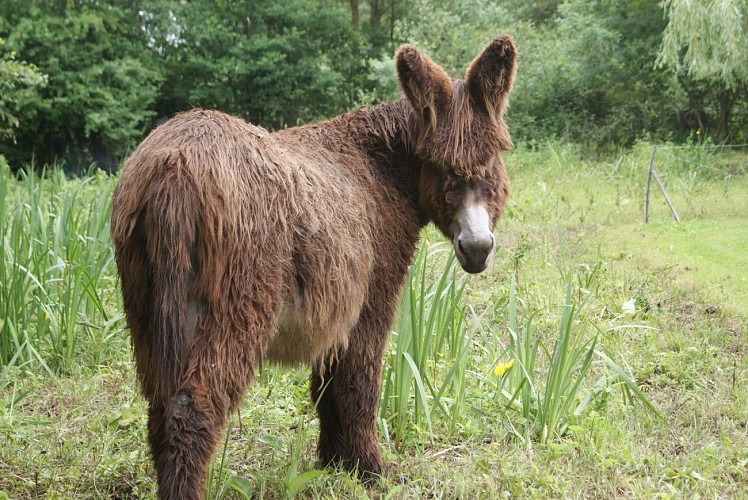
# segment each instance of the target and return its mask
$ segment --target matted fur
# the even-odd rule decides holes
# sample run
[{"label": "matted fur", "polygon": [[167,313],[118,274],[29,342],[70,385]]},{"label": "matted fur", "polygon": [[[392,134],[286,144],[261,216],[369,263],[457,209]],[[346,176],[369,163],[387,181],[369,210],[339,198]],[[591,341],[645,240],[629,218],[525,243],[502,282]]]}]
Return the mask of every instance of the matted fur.
[{"label": "matted fur", "polygon": [[341,463],[368,478],[377,477],[382,466],[375,425],[379,399],[382,353],[421,226],[432,220],[450,240],[454,235],[456,214],[468,200],[486,205],[493,228],[502,213],[509,188],[500,153],[512,145],[502,116],[515,73],[516,50],[510,37],[497,37],[470,66],[465,82],[449,79],[441,68],[411,46],[401,47],[396,56],[399,81],[407,98],[372,109],[359,109],[324,122],[272,133],[217,111],[195,110],[178,115],[152,132],[129,157],[113,197],[112,234],[141,388],[149,403],[149,437],[162,498],[201,498],[207,465],[219,441],[230,410],[237,408],[249,383],[264,360],[312,365],[311,390],[320,419],[319,455],[323,463]]}]

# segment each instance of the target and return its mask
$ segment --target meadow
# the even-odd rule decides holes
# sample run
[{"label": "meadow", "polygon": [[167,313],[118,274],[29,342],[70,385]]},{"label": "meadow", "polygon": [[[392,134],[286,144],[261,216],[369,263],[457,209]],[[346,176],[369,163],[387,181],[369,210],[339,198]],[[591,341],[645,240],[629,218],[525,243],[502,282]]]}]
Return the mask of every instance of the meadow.
[{"label": "meadow", "polygon": [[[315,461],[317,426],[304,367],[266,366],[248,392],[241,411],[232,416],[227,436],[210,469],[210,498],[430,498],[748,497],[748,154],[713,148],[664,149],[655,164],[683,220],[676,224],[660,193],[653,189],[649,224],[644,223],[645,186],[652,145],[644,143],[601,159],[571,145],[554,143],[518,148],[505,158],[512,188],[507,211],[496,229],[497,247],[492,267],[482,275],[468,276],[455,266],[451,250],[434,228],[426,227],[403,297],[385,362],[379,429],[388,473],[369,491],[343,470],[321,469]],[[117,178],[99,171],[69,179],[58,168],[37,174],[13,174],[0,156],[0,498],[149,498],[155,495],[154,473],[146,445],[146,407],[138,392],[108,230],[111,193]]]}]

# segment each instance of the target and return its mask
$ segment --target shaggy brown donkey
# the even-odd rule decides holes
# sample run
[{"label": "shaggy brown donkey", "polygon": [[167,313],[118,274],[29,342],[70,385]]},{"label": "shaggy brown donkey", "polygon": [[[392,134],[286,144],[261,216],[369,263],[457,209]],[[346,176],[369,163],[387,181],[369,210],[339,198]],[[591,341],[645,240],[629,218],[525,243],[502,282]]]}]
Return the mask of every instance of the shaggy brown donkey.
[{"label": "shaggy brown donkey", "polygon": [[153,131],[129,158],[113,197],[112,233],[140,382],[149,404],[149,436],[161,498],[194,499],[203,497],[207,465],[219,442],[230,412],[239,406],[247,386],[264,360],[308,364],[312,366],[311,391],[320,418],[319,457],[323,463],[341,463],[368,480],[380,475],[382,464],[375,423],[379,402],[382,355],[399,296],[422,226],[432,220],[451,241],[461,266],[470,274],[486,269],[494,246],[493,230],[509,194],[506,173],[499,153],[512,145],[503,115],[515,72],[516,49],[510,37],[495,38],[471,64],[463,80],[453,80],[437,65],[412,46],[403,46],[396,54],[397,75],[406,98],[371,109],[359,109],[324,122],[272,133],[217,111],[195,110],[180,114]]}]

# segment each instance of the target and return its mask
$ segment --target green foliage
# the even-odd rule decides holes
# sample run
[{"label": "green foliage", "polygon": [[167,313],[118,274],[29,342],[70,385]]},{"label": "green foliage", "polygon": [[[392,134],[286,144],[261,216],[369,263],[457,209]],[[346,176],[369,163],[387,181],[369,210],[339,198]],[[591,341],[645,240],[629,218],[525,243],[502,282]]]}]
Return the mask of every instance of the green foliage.
[{"label": "green foliage", "polygon": [[[283,498],[292,499],[317,479],[327,474],[325,470],[316,469],[299,472],[305,461],[302,455],[306,448],[305,443],[307,436],[307,431],[303,417],[299,417],[293,438],[286,444],[283,438],[273,435],[264,435],[258,440],[271,448],[274,455],[281,455],[287,450],[290,462],[287,467],[279,485]],[[258,491],[253,482],[244,477],[234,474],[223,477],[227,450],[232,428],[230,424],[220,457],[214,461],[209,474],[206,497],[220,499],[237,497],[247,499],[253,498],[258,494],[262,495],[262,491]]]},{"label": "green foliage", "polygon": [[289,2],[194,2],[175,5],[170,2],[153,4],[143,15],[144,24],[150,37],[149,43],[156,49],[163,64],[167,82],[158,103],[159,113],[164,115],[193,106],[216,107],[242,116],[256,123],[274,127],[290,126],[336,114],[352,106],[367,70],[365,65],[367,46],[364,37],[351,27],[345,9],[338,2],[324,1],[311,10],[307,1],[296,0]]},{"label": "green foliage", "polygon": [[[400,333],[414,323],[429,358],[422,367],[416,366],[422,349],[401,349],[401,357],[412,371],[402,432],[386,396],[381,422],[386,475],[369,490],[344,470],[317,471],[314,449],[319,432],[307,384],[308,370],[265,365],[248,392],[211,470],[211,497],[399,498],[604,497],[747,497],[748,436],[745,431],[748,373],[746,307],[748,238],[744,200],[748,194],[744,152],[715,151],[699,157],[694,147],[672,158],[658,154],[658,167],[679,206],[689,196],[680,226],[668,221],[664,201],[650,224],[643,224],[643,185],[652,147],[645,142],[611,160],[590,160],[579,146],[555,143],[531,149],[521,145],[505,158],[513,192],[498,228],[494,264],[483,274],[467,277],[448,260],[451,249],[427,244],[434,229],[427,229],[402,306],[385,365],[385,389],[394,394],[391,380]],[[0,156],[1,235],[0,302],[14,292],[18,304],[0,311],[0,321],[33,318],[15,330],[0,329],[0,341],[20,341],[28,362],[0,366],[0,497],[153,498],[156,493],[147,441],[147,403],[140,397],[108,241],[106,212],[113,179],[101,174],[69,179],[56,170],[43,177],[12,175]],[[35,318],[67,308],[77,317],[72,359],[60,362],[52,336],[65,331],[38,329]],[[692,182],[692,170],[683,160],[706,162],[732,174],[727,193],[720,175],[700,175]],[[416,370],[420,375],[431,424],[430,432],[423,412],[416,416]],[[76,315],[64,289],[86,297]],[[639,390],[664,418],[654,418],[635,390]],[[97,284],[85,291],[84,268]],[[585,375],[581,374],[594,339],[596,343]],[[5,286],[6,278],[19,283],[18,291]],[[550,422],[544,443],[542,421]],[[34,350],[55,375],[50,377]],[[25,258],[30,246],[37,262]],[[10,239],[12,222],[20,227]],[[96,261],[110,262],[97,271]]]},{"label": "green foliage", "polygon": [[[19,125],[19,120],[12,112],[19,100],[25,95],[46,84],[46,76],[39,72],[35,66],[24,61],[18,61],[16,51],[7,52],[3,51],[0,57],[0,138],[11,139],[15,138],[13,129]],[[2,50],[6,41],[0,37],[0,50]]]},{"label": "green foliage", "polygon": [[729,88],[745,85],[748,81],[748,58],[739,56],[748,52],[748,3],[744,0],[709,0],[701,2],[695,2],[680,0],[664,0],[662,4],[668,19],[663,38],[662,48],[658,58],[658,64],[679,70],[684,69],[692,78],[723,82]]},{"label": "green foliage", "polygon": [[593,2],[571,1],[561,5],[553,22],[529,34],[524,41],[522,75],[518,80],[512,106],[512,116],[518,120],[516,128],[527,128],[533,134],[525,138],[535,140],[545,137],[563,137],[576,142],[601,146],[609,143],[628,145],[638,138],[675,130],[678,117],[670,111],[669,82],[658,75],[654,68],[655,52],[663,25],[660,11],[653,2],[628,1],[624,2]]},{"label": "green foliage", "polygon": [[[395,331],[395,349],[386,357],[381,413],[384,430],[392,429],[398,444],[402,444],[409,429],[415,428],[433,435],[432,418],[438,409],[449,418],[451,432],[462,418],[465,408],[464,385],[467,365],[465,357],[470,345],[470,335],[461,303],[465,283],[456,276],[454,253],[445,259],[441,258],[445,251],[451,252],[451,248],[423,243],[419,248],[401,302],[399,316]],[[442,371],[445,365],[449,367],[444,376]]]},{"label": "green foliage", "polygon": [[[520,415],[517,425],[513,428],[516,435],[523,439],[536,439],[545,445],[568,432],[570,426],[593,410],[603,408],[596,401],[608,394],[612,387],[620,386],[625,401],[632,403],[635,398],[654,414],[660,415],[637,386],[634,378],[623,370],[616,362],[598,348],[599,335],[585,336],[584,322],[578,316],[584,304],[577,304],[573,297],[573,275],[568,276],[565,300],[556,338],[551,349],[547,348],[532,331],[532,314],[523,327],[519,327],[516,282],[513,276],[507,305],[508,311],[510,342],[507,352],[510,362],[496,365],[494,373],[497,378],[495,393],[507,408],[514,410]],[[585,390],[585,384],[595,358],[601,358],[613,373],[603,373],[595,384]],[[539,379],[538,352],[545,354],[547,363],[544,379]]]},{"label": "green foliage", "polygon": [[748,135],[744,132],[748,119],[745,112],[748,99],[748,60],[744,55],[748,49],[748,3],[744,0],[710,0],[699,2],[676,0],[666,0],[661,3],[668,17],[657,61],[659,67],[669,68],[676,77],[687,97],[687,104],[680,104],[696,119],[695,129],[712,136],[718,141],[724,141],[728,138],[744,142]]},{"label": "green foliage", "polygon": [[[746,0],[710,0],[705,2],[630,0],[549,0],[493,2],[482,0],[377,0],[342,2],[334,0],[271,2],[256,0],[186,1],[156,0],[145,5],[126,0],[108,2],[7,0],[0,5],[0,33],[9,48],[0,64],[0,135],[4,136],[3,151],[13,166],[60,161],[70,169],[84,171],[92,161],[112,171],[151,127],[175,113],[196,106],[221,109],[268,128],[291,126],[333,116],[358,105],[371,105],[400,96],[391,55],[400,42],[415,43],[456,77],[461,77],[470,61],[491,37],[504,32],[514,35],[520,51],[519,71],[507,118],[516,141],[534,145],[559,138],[607,150],[642,140],[689,140],[697,130],[719,142],[729,139],[744,142],[748,121],[748,88],[745,84]],[[21,53],[28,64],[14,60],[14,52]],[[40,73],[48,75],[48,86],[40,80]]]},{"label": "green foliage", "polygon": [[[457,281],[454,268],[454,254],[448,256],[445,266],[438,257],[444,250],[438,246],[421,245],[407,282],[394,335],[395,348],[386,359],[381,423],[388,442],[394,433],[397,449],[402,449],[409,432],[414,430],[434,435],[433,421],[440,413],[448,418],[447,434],[454,432],[466,418],[468,408],[465,391],[469,351],[475,348],[470,324],[481,320],[473,314],[467,320],[460,304],[466,283]],[[550,348],[532,331],[532,314],[523,327],[519,327],[516,284],[513,277],[507,304],[508,313],[509,347],[503,354],[509,357],[508,363],[495,363],[494,395],[508,408],[517,411],[520,416],[513,429],[521,439],[534,439],[544,444],[566,433],[570,425],[594,409],[600,410],[597,400],[615,387],[620,387],[625,402],[633,404],[635,399],[656,415],[657,411],[637,386],[634,378],[598,347],[600,334],[586,335],[587,320],[579,316],[585,301],[580,302],[573,293],[588,294],[598,268],[572,273],[575,264],[566,261],[562,244],[559,267],[566,281],[565,301],[556,336]],[[602,360],[609,370],[591,388],[585,384],[595,359]],[[540,365],[539,352],[545,354],[544,379],[538,376]]]},{"label": "green foliage", "polygon": [[127,151],[141,139],[151,116],[161,76],[155,69],[144,40],[139,39],[137,26],[132,24],[133,17],[137,18],[133,9],[87,3],[72,3],[63,16],[56,14],[53,7],[33,9],[15,24],[7,39],[8,46],[22,53],[48,76],[48,85],[39,91],[19,97],[16,108],[22,119],[16,133],[17,145],[7,147],[7,155],[13,164],[24,164],[34,158],[41,164],[49,164],[59,159],[78,169],[85,169],[94,159],[101,167],[114,170]]},{"label": "green foliage", "polygon": [[514,137],[523,142],[535,143],[554,137],[600,146],[607,144],[629,145],[642,136],[672,133],[678,126],[678,117],[672,110],[671,82],[656,72],[654,64],[664,25],[660,9],[655,3],[638,0],[589,2],[572,0],[567,2],[533,2],[511,10],[500,4],[467,0],[444,3],[429,0],[417,3],[413,13],[396,25],[399,38],[423,47],[455,76],[461,76],[470,61],[486,42],[487,34],[510,33],[516,39],[520,53],[518,74],[508,114],[508,121]]},{"label": "green foliage", "polygon": [[415,45],[428,53],[451,75],[457,78],[462,78],[470,62],[493,36],[503,33],[511,33],[520,41],[519,33],[523,33],[529,28],[525,24],[512,19],[506,9],[497,2],[485,2],[477,0],[458,0],[451,2],[443,2],[436,0],[425,0],[420,2],[416,2],[410,15],[396,24],[395,34],[399,39]]}]

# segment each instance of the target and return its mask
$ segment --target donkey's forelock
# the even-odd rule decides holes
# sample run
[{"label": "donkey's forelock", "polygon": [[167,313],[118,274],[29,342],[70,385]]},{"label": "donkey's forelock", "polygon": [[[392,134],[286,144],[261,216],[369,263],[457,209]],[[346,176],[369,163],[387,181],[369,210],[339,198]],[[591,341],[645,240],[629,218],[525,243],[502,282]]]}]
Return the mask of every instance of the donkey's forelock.
[{"label": "donkey's forelock", "polygon": [[434,146],[436,155],[441,153],[446,161],[460,177],[484,176],[481,172],[475,172],[488,164],[490,160],[504,151],[511,149],[512,144],[507,127],[501,116],[496,119],[476,106],[464,81],[457,80],[453,82],[455,97],[444,122],[437,126],[437,132],[433,138]]}]

